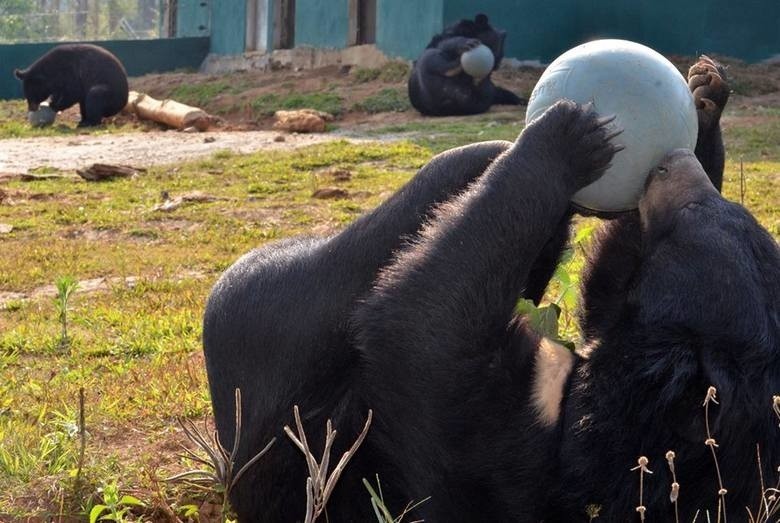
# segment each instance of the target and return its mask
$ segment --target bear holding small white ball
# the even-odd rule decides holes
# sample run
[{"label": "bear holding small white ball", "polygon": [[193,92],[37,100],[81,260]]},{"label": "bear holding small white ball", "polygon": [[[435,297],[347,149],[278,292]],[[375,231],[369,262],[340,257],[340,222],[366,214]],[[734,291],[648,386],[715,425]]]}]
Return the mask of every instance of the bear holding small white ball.
[{"label": "bear holding small white ball", "polygon": [[[334,489],[326,511],[333,521],[370,521],[375,516],[361,479],[380,477],[385,506],[394,514],[422,499],[405,516],[435,522],[507,521],[524,522],[588,521],[587,506],[599,506],[604,522],[631,519],[638,500],[632,468],[640,454],[648,456],[655,476],[644,485],[644,506],[659,521],[674,521],[674,508],[668,500],[671,477],[661,464],[668,449],[677,453],[680,521],[691,521],[696,510],[717,507],[718,489],[700,401],[711,384],[718,388],[720,403],[707,420],[717,432],[721,465],[729,473],[727,514],[737,521],[758,498],[760,487],[754,449],[760,444],[763,477],[772,477],[780,459],[780,436],[770,409],[772,396],[780,391],[780,254],[776,243],[743,208],[720,197],[724,153],[718,122],[729,95],[724,71],[706,56],[690,69],[688,80],[698,121],[696,156],[689,148],[666,151],[648,171],[622,174],[642,181],[638,201],[623,203],[624,189],[598,202],[569,203],[635,146],[618,135],[624,112],[599,113],[600,103],[554,102],[527,126],[515,142],[485,142],[450,150],[435,157],[398,193],[333,237],[290,239],[252,251],[227,270],[211,292],[204,319],[204,350],[219,440],[234,441],[234,390],[242,389],[243,428],[235,466],[240,468],[275,436],[276,445],[246,471],[230,495],[240,521],[286,522],[301,519],[306,497],[306,462],[282,429],[292,423],[292,406],[298,404],[311,448],[322,450],[325,421],[331,419],[339,434],[331,454],[340,457],[363,427],[368,409],[374,410],[370,431]],[[585,347],[576,354],[536,334],[514,311],[520,297],[539,301],[567,242],[572,212],[588,205],[618,216],[600,229],[584,275],[581,324]],[[635,71],[645,84],[667,80]]]},{"label": "bear holding small white ball", "polygon": [[424,115],[438,116],[478,114],[486,111],[494,104],[520,105],[525,101],[506,89],[496,86],[491,79],[492,72],[499,67],[502,58],[506,31],[492,27],[486,15],[480,13],[472,20],[464,19],[446,28],[442,33],[435,35],[421,55],[414,63],[408,82],[408,93],[412,106]]},{"label": "bear holding small white ball", "polygon": [[22,83],[23,94],[28,104],[28,119],[31,125],[38,127],[53,124],[57,112],[65,110],[74,105],[79,104],[81,119],[78,126],[83,127],[100,125],[104,117],[113,116],[121,111],[127,103],[129,91],[126,72],[119,59],[107,50],[95,44],[59,44],[44,54],[28,67],[22,70],[15,69],[14,74]]}]

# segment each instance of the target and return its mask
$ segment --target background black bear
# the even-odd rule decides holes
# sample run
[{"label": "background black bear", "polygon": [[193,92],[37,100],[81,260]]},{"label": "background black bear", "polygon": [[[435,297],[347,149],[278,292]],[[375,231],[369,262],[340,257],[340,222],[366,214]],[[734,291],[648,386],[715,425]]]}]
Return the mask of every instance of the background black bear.
[{"label": "background black bear", "polygon": [[80,126],[92,126],[100,124],[103,118],[116,114],[125,107],[128,97],[128,86],[126,73],[123,66],[115,56],[103,48],[89,44],[64,44],[56,47],[47,52],[26,69],[15,71],[15,75],[23,82],[23,93],[30,111],[36,111],[40,103],[51,97],[50,107],[55,111],[61,111],[79,103],[81,117]]},{"label": "background black bear", "polygon": [[[561,394],[574,360],[570,353],[539,340],[511,315],[517,298],[544,289],[568,233],[568,197],[575,186],[584,182],[573,171],[594,176],[612,153],[603,124],[569,104],[561,104],[537,125],[528,127],[516,144],[492,142],[452,150],[433,159],[402,191],[331,239],[290,240],[249,253],[225,273],[210,296],[204,321],[204,350],[220,440],[233,441],[233,390],[242,388],[244,415],[239,467],[276,435],[279,439],[273,449],[245,474],[230,498],[243,521],[293,521],[302,516],[306,468],[301,455],[280,429],[291,421],[292,404],[300,404],[312,448],[320,452],[325,419],[332,418],[340,435],[332,455],[339,456],[361,428],[368,408],[374,409],[375,421],[364,444],[331,498],[328,514],[341,521],[366,521],[373,517],[361,480],[379,474],[388,506],[397,513],[410,501],[433,497],[413,514],[431,521],[486,520],[538,521],[543,515],[558,469],[567,465],[556,460],[561,438],[560,403],[549,399]],[[615,281],[601,276],[604,289],[585,284],[586,329],[604,333],[631,312],[632,278],[645,253],[638,220],[630,216],[607,226],[601,252],[591,261],[589,282],[597,282],[600,269],[627,260]],[[690,74],[701,121],[717,126],[722,105],[705,103],[728,87],[716,84],[717,68],[702,62],[708,81],[693,85],[700,73]],[[569,121],[593,133],[572,143],[559,143],[560,126]],[[710,128],[701,135],[719,140],[704,149],[721,151],[721,161],[704,158],[715,170],[707,174],[717,181],[722,175],[722,142]],[[567,506],[575,517],[590,494],[600,500],[599,490],[576,491]],[[419,238],[405,244],[440,201],[448,200]],[[740,219],[750,240],[767,247],[761,232],[748,219]],[[717,245],[703,244],[692,234],[692,249],[706,260]],[[565,403],[564,424],[583,410],[570,410],[575,391]],[[539,375],[554,377],[551,391],[539,386]],[[762,263],[771,276],[778,270],[771,256]],[[523,173],[538,170],[552,172],[552,180]],[[602,323],[596,321],[602,307],[614,312]],[[595,162],[591,169],[572,169],[572,163]],[[700,293],[701,287],[684,288],[685,279],[675,288]],[[754,271],[736,276],[754,279]],[[712,227],[701,238],[711,240]]]},{"label": "background black bear", "polygon": [[504,55],[504,45],[507,34],[505,30],[498,29],[490,25],[488,17],[484,14],[480,13],[475,16],[474,20],[462,19],[455,23],[447,27],[440,33],[434,36],[429,43],[426,48],[430,49],[437,48],[438,44],[443,40],[454,37],[462,37],[472,39],[477,39],[492,50],[494,57],[494,70],[497,70]]},{"label": "background black bear", "polygon": [[494,70],[498,68],[503,57],[503,51],[506,32],[492,27],[484,14],[478,14],[474,21],[462,20],[445,29],[442,33],[434,36],[426,49],[415,62],[408,83],[408,90],[411,103],[422,114],[439,116],[450,115],[477,114],[487,111],[492,104],[504,104],[517,105],[526,102],[509,91],[494,85],[489,75],[480,79],[476,79],[462,71],[460,60],[463,53],[472,49],[481,43],[490,48],[494,56]]}]

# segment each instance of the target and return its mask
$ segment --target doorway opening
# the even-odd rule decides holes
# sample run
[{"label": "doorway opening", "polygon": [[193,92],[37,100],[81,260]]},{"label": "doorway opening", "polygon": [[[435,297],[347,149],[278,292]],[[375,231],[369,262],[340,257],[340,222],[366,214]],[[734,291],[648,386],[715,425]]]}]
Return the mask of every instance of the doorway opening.
[{"label": "doorway opening", "polygon": [[376,43],[376,14],[377,8],[376,0],[349,0],[349,26],[348,45],[355,45],[372,44]]}]

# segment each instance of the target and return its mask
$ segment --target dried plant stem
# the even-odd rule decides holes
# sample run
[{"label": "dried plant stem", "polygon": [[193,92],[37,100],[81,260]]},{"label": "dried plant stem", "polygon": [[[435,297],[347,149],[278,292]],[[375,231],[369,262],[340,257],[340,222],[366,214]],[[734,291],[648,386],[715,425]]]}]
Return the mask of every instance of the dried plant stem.
[{"label": "dried plant stem", "polygon": [[644,473],[651,474],[653,473],[647,467],[649,460],[644,456],[640,456],[637,461],[637,466],[633,467],[631,471],[639,470],[640,477],[639,490],[639,504],[636,508],[636,510],[640,515],[640,520],[644,522],[646,509],[643,502],[643,495]]},{"label": "dried plant stem", "polygon": [[[754,517],[752,513],[748,508],[749,520],[753,523],[768,523],[772,517],[780,511],[780,466],[778,469],[778,480],[774,487],[766,488],[760,451],[760,447],[757,443],[756,448],[757,461],[759,472],[761,495],[760,505],[757,513]],[[780,420],[780,396],[773,396],[772,401],[772,409],[776,417]]]},{"label": "dried plant stem", "polygon": [[744,206],[744,200],[746,185],[745,181],[743,161],[743,157],[740,156],[740,204]]},{"label": "dried plant stem", "polygon": [[331,473],[327,474],[330,463],[330,453],[337,433],[332,426],[331,420],[327,420],[326,427],[325,444],[322,457],[319,463],[314,456],[309,445],[301,420],[299,408],[295,404],[293,411],[297,434],[287,425],[283,430],[304,455],[309,471],[309,476],[306,481],[307,502],[305,523],[313,523],[325,511],[325,507],[339,479],[347,464],[357,451],[367,434],[372,420],[373,412],[369,410],[365,426],[349,450],[345,452]]},{"label": "dried plant stem", "polygon": [[669,450],[665,455],[672,477],[672,481],[670,495],[670,501],[673,503],[675,515],[675,523],[679,523],[679,511],[678,502],[680,487],[679,483],[677,481],[674,462],[675,454],[673,451]]},{"label": "dried plant stem", "polygon": [[716,452],[715,450],[718,446],[716,441],[711,434],[709,419],[709,407],[710,403],[718,404],[716,397],[717,391],[715,387],[709,386],[703,405],[705,409],[705,425],[707,438],[704,443],[710,448],[715,466],[717,474],[719,490],[718,491],[719,500],[718,507],[718,516],[717,521],[721,522],[721,514],[723,517],[723,522],[726,523],[727,519],[726,512],[726,503],[725,496],[727,492],[723,485],[722,477]]},{"label": "dried plant stem", "polygon": [[200,430],[191,420],[179,419],[178,421],[187,438],[206,454],[208,458],[203,458],[185,446],[181,445],[184,452],[181,456],[193,460],[207,468],[186,471],[165,479],[165,481],[184,481],[191,485],[209,490],[216,486],[221,486],[223,494],[222,501],[222,514],[224,518],[228,511],[229,495],[243,474],[267,452],[275,442],[277,438],[272,438],[267,445],[248,461],[236,472],[234,468],[239,446],[242,428],[241,397],[240,389],[236,388],[235,393],[235,433],[233,446],[229,454],[220,441],[216,430],[211,431],[209,435],[207,420],[204,420],[204,429]]},{"label": "dried plant stem", "polygon": [[80,386],[79,393],[79,438],[80,442],[79,457],[75,480],[75,484],[78,489],[81,479],[81,475],[85,457],[86,438],[85,419],[85,401],[84,388]]}]

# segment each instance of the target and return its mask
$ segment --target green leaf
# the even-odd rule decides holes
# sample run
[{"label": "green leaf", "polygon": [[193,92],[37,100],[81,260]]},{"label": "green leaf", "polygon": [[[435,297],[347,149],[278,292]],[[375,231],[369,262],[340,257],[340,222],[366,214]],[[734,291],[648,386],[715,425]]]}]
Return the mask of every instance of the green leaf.
[{"label": "green leaf", "polygon": [[595,225],[592,224],[590,225],[580,227],[575,236],[573,243],[577,244],[589,240],[592,236],[595,230]]},{"label": "green leaf", "polygon": [[89,523],[95,523],[102,512],[108,509],[107,505],[98,504],[94,506],[90,509],[89,519]]},{"label": "green leaf", "polygon": [[553,277],[559,281],[562,285],[568,287],[571,283],[572,280],[568,270],[561,263],[556,269]]},{"label": "green leaf", "polygon": [[123,495],[119,501],[120,505],[143,506],[146,504],[134,496],[128,495]]},{"label": "green leaf", "polygon": [[552,339],[557,338],[558,332],[558,318],[560,314],[560,307],[554,304],[550,304],[549,306],[538,308],[539,317],[537,328],[540,333],[545,336]]},{"label": "green leaf", "polygon": [[198,517],[199,513],[199,507],[193,503],[188,505],[183,505],[178,508],[178,511],[181,512],[182,516],[186,518],[192,518],[194,519]]},{"label": "green leaf", "polygon": [[553,304],[542,307],[536,307],[531,300],[523,299],[518,301],[515,309],[516,313],[526,317],[530,327],[539,334],[552,339],[557,338],[558,332],[558,319],[561,309],[557,305]]}]

